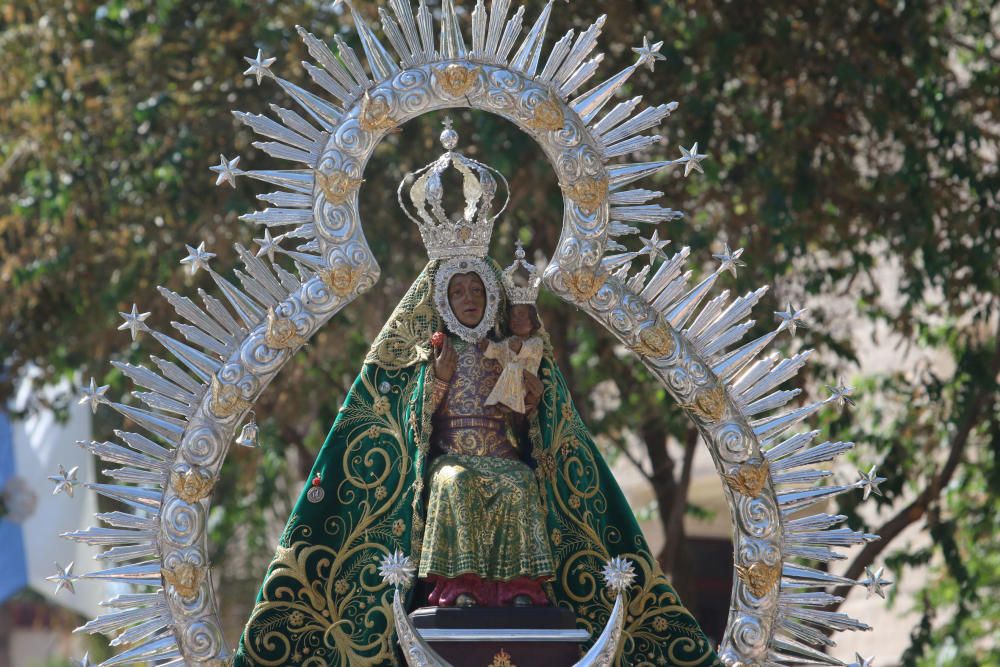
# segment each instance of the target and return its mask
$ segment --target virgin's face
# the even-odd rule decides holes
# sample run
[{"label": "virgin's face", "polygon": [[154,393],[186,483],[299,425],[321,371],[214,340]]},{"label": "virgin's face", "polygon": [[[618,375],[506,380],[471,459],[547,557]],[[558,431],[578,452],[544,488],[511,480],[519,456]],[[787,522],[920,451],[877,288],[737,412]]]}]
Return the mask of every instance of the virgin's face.
[{"label": "virgin's face", "polygon": [[486,292],[483,282],[477,274],[473,273],[456,274],[449,282],[448,291],[449,303],[454,314],[461,324],[470,328],[478,325],[483,317],[486,305]]}]

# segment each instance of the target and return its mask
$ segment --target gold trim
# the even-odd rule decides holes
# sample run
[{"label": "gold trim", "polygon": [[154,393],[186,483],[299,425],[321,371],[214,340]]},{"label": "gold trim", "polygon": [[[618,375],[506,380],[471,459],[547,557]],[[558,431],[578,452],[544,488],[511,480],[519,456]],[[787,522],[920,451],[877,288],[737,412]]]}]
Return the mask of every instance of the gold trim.
[{"label": "gold trim", "polygon": [[608,279],[608,274],[599,270],[595,271],[585,268],[581,268],[574,271],[565,273],[565,284],[571,295],[574,300],[580,302],[584,302],[588,301],[598,292]]},{"label": "gold trim", "polygon": [[285,349],[297,347],[305,344],[306,339],[297,333],[296,325],[288,318],[276,316],[273,306],[268,308],[265,336],[265,343],[270,347],[276,349]]},{"label": "gold trim", "polygon": [[772,590],[780,577],[781,569],[781,564],[769,565],[763,562],[756,562],[748,567],[735,565],[739,577],[750,590],[755,597],[762,597]]},{"label": "gold trim", "polygon": [[677,346],[671,328],[659,317],[655,323],[641,330],[638,335],[638,342],[631,348],[637,353],[645,356],[661,358],[672,356]]},{"label": "gold trim", "polygon": [[722,385],[718,385],[710,389],[701,391],[696,394],[694,401],[682,404],[682,407],[691,412],[703,420],[711,422],[720,422],[724,415],[726,406],[726,400],[725,387]]},{"label": "gold trim", "polygon": [[396,126],[396,121],[391,118],[391,109],[389,103],[383,98],[372,98],[366,90],[363,98],[358,121],[361,128],[366,131],[376,131],[390,128]]},{"label": "gold trim", "polygon": [[608,190],[608,179],[603,177],[586,177],[567,185],[561,184],[563,191],[580,209],[589,214],[594,213],[606,199]]},{"label": "gold trim", "polygon": [[320,271],[319,274],[321,279],[328,288],[337,296],[343,298],[351,294],[358,284],[361,274],[361,270],[346,264],[338,264],[328,270]]},{"label": "gold trim", "polygon": [[162,568],[161,573],[166,584],[177,592],[182,598],[187,599],[195,597],[206,574],[206,568],[187,562],[182,562],[170,568]]},{"label": "gold trim", "polygon": [[493,657],[492,661],[487,667],[518,667],[511,661],[511,657],[504,649],[500,649],[500,651]]},{"label": "gold trim", "polygon": [[532,115],[524,121],[526,126],[537,131],[554,131],[561,130],[565,123],[563,111],[558,102],[551,97],[549,97],[539,102],[534,108]]},{"label": "gold trim", "polygon": [[210,408],[214,414],[222,418],[226,418],[249,409],[251,403],[243,398],[238,388],[232,385],[224,384],[213,374],[211,381],[211,399]]},{"label": "gold trim", "polygon": [[480,72],[480,67],[470,67],[457,63],[451,63],[444,67],[436,69],[437,80],[441,88],[448,94],[454,97],[459,97],[464,96],[475,83]]},{"label": "gold trim", "polygon": [[753,498],[758,496],[766,484],[769,476],[769,464],[765,461],[754,460],[742,464],[735,474],[724,474],[723,477],[730,488],[747,497]]},{"label": "gold trim", "polygon": [[315,173],[317,181],[326,199],[330,204],[337,205],[344,203],[361,184],[365,179],[353,177],[343,170],[335,170],[329,173],[319,170]]},{"label": "gold trim", "polygon": [[171,486],[177,495],[187,503],[197,503],[210,495],[216,482],[216,478],[205,468],[198,466],[190,466],[186,464],[179,464],[172,469],[170,479]]}]

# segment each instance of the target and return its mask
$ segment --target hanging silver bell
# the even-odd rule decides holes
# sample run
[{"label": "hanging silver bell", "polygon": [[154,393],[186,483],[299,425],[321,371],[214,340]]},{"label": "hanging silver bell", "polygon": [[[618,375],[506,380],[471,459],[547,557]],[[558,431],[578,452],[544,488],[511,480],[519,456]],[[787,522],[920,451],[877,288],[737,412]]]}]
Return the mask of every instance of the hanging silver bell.
[{"label": "hanging silver bell", "polygon": [[258,434],[259,430],[255,419],[255,415],[251,410],[250,417],[250,421],[243,426],[239,436],[236,440],[236,444],[249,448],[256,448],[258,445]]}]

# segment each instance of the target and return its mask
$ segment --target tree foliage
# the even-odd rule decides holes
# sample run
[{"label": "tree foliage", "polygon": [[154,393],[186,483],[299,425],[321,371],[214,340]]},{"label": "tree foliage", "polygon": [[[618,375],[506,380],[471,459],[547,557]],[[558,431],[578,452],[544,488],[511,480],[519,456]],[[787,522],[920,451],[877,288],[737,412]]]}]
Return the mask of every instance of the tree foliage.
[{"label": "tree foliage", "polygon": [[[738,292],[774,283],[759,312],[779,311],[787,299],[809,301],[814,325],[801,344],[819,348],[821,361],[800,381],[811,392],[842,374],[864,391],[855,415],[823,415],[830,436],[856,439],[858,463],[879,462],[887,478],[876,516],[860,513],[856,497],[840,502],[851,523],[884,534],[847,565],[852,577],[884,559],[901,579],[917,564],[931,568],[917,605],[923,616],[905,660],[916,665],[947,656],[968,664],[1000,659],[989,634],[1000,620],[997,604],[1000,464],[1000,407],[997,403],[1000,228],[997,157],[1000,96],[1000,9],[974,1],[757,3],[610,0],[556,8],[550,36],[606,11],[604,74],[627,65],[643,35],[665,40],[666,62],[635,75],[624,95],[650,90],[680,102],[656,156],[695,142],[711,156],[703,178],[664,174],[655,186],[689,215],[660,231],[706,263],[722,242],[745,249],[749,265],[729,287]],[[11,2],[0,8],[0,275],[5,292],[0,304],[0,396],[28,363],[44,369],[44,380],[82,370],[124,389],[122,378],[103,365],[108,356],[137,361],[154,348],[149,339],[131,345],[117,315],[136,302],[161,329],[171,316],[155,285],[185,292],[210,284],[177,270],[184,245],[207,241],[220,268],[233,265],[232,241],[250,245],[257,233],[235,219],[256,205],[251,183],[216,189],[207,168],[222,153],[255,165],[270,163],[228,111],[266,112],[265,100],[283,101],[274,86],[261,91],[243,74],[243,55],[282,54],[274,68],[306,86],[296,62],[305,56],[293,27],[298,23],[329,39],[351,19],[320,3],[150,0]],[[257,554],[232,574],[253,582],[270,554],[271,529],[299,485],[372,336],[424,260],[414,230],[385,199],[403,174],[437,155],[435,114],[410,123],[380,146],[361,192],[366,232],[386,276],[362,307],[349,308],[288,366],[257,409],[264,424],[264,452],[235,452],[228,463],[213,523],[217,559]],[[616,353],[612,340],[548,297],[541,306],[567,375],[593,429],[614,444],[633,434],[644,443],[668,543],[663,564],[683,582],[682,521],[696,436],[634,359]],[[462,112],[458,126],[466,144],[509,177],[515,200],[496,236],[502,257],[516,234],[550,255],[558,236],[560,192],[537,147],[504,120]],[[910,350],[885,372],[858,368],[859,348],[869,345],[857,332],[872,331],[882,344]],[[621,400],[617,410],[596,411],[586,397],[610,378]],[[931,538],[911,548],[894,538],[916,522]],[[686,454],[676,461],[665,445],[673,438]],[[756,334],[773,326],[762,316]],[[363,6],[373,24],[376,7]]]}]

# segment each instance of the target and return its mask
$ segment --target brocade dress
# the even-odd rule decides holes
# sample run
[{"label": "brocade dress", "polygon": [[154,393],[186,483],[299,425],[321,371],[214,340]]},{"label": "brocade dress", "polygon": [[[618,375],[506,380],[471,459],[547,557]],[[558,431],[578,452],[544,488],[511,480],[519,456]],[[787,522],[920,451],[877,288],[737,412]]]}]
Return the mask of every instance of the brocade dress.
[{"label": "brocade dress", "polygon": [[437,455],[430,467],[430,492],[419,567],[419,577],[455,579],[470,574],[487,581],[508,582],[518,579],[548,580],[554,576],[554,569],[536,477],[532,469],[522,461],[512,415],[497,405],[486,405],[486,400],[501,373],[501,365],[485,356],[478,346],[452,338],[457,358],[456,369],[447,389],[442,385],[435,398],[439,402],[432,418],[431,448]]}]

